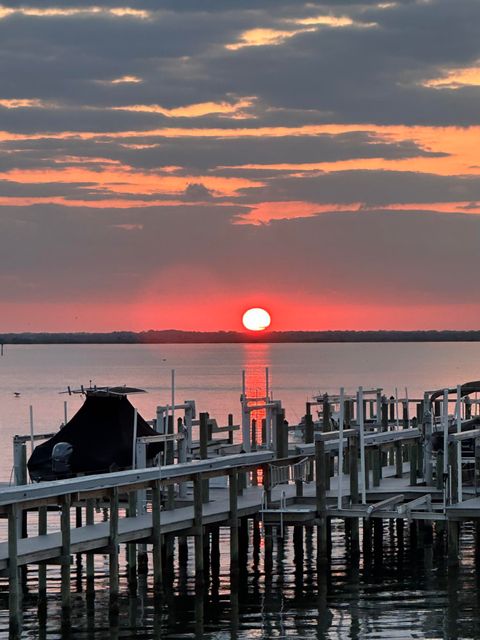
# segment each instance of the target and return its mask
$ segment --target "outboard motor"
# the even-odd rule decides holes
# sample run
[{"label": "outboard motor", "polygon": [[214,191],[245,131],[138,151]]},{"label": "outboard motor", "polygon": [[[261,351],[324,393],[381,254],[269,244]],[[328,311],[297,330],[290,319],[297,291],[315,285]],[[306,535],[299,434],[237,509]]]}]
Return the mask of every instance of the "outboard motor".
[{"label": "outboard motor", "polygon": [[70,443],[60,442],[53,447],[51,458],[52,464],[52,471],[56,474],[71,474],[71,457],[74,449]]}]

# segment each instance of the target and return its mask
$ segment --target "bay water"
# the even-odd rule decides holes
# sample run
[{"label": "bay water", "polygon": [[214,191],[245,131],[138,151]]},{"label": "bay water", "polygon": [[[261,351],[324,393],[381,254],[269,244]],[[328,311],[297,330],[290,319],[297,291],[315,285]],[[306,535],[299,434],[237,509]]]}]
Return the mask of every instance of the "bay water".
[{"label": "bay water", "polygon": [[[36,599],[36,572],[33,567],[27,574],[28,592],[24,605],[24,638],[166,638],[170,639],[291,638],[403,638],[480,638],[480,575],[474,553],[473,532],[469,524],[463,527],[459,568],[448,569],[442,543],[419,549],[410,544],[409,536],[399,542],[394,528],[385,527],[383,558],[368,562],[349,557],[342,523],[334,521],[331,566],[320,574],[316,570],[315,535],[307,530],[302,546],[294,545],[292,528],[274,542],[273,575],[265,575],[263,547],[250,551],[238,590],[232,597],[229,576],[228,529],[220,530],[220,563],[207,593],[195,596],[191,548],[187,573],[176,572],[163,605],[154,607],[150,577],[140,581],[136,594],[129,594],[123,574],[121,614],[113,626],[108,616],[108,556],[96,556],[97,579],[95,604],[87,602],[81,580],[74,583],[72,624],[67,628],[61,624],[58,567],[48,566],[48,608],[39,612]],[[33,407],[35,432],[56,431],[64,418],[64,400],[70,417],[79,408],[83,398],[59,393],[68,387],[127,384],[145,389],[148,393],[130,397],[146,419],[154,418],[156,405],[170,403],[171,370],[175,368],[177,401],[194,399],[199,411],[207,411],[223,425],[229,412],[240,422],[241,371],[245,368],[249,393],[263,395],[265,366],[269,368],[274,398],[281,399],[289,421],[296,424],[305,412],[305,402],[320,392],[337,392],[341,385],[352,392],[360,385],[369,388],[383,387],[388,396],[397,388],[402,396],[407,386],[409,397],[419,397],[426,391],[480,378],[480,343],[380,343],[374,344],[148,345],[7,345],[0,361],[0,445],[3,450],[0,481],[8,482],[11,475],[13,434],[29,434],[29,406]],[[0,637],[8,637],[8,587],[0,582]]]}]

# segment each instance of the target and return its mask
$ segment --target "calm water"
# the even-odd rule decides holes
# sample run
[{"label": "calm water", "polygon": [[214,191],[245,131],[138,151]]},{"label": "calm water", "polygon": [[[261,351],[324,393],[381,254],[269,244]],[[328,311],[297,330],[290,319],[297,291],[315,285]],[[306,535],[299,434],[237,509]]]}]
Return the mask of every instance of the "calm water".
[{"label": "calm water", "polygon": [[[264,546],[254,551],[252,544],[237,596],[230,597],[227,530],[222,530],[220,566],[213,576],[209,594],[203,599],[194,597],[192,555],[186,576],[176,574],[163,607],[156,611],[151,596],[150,580],[140,581],[137,594],[131,597],[124,582],[121,617],[113,628],[108,621],[108,557],[96,556],[98,579],[95,606],[88,605],[80,583],[74,585],[72,629],[61,629],[58,598],[59,574],[57,567],[48,567],[48,610],[38,612],[36,598],[36,570],[28,571],[29,594],[25,603],[24,638],[163,638],[176,639],[201,638],[226,640],[232,638],[350,638],[354,639],[425,638],[480,638],[480,586],[473,553],[472,533],[468,525],[463,532],[460,569],[448,572],[442,546],[413,549],[406,535],[404,545],[399,545],[393,530],[385,529],[383,561],[355,564],[345,550],[343,524],[334,522],[331,569],[318,577],[315,562],[315,536],[306,536],[302,548],[294,546],[292,530],[274,545],[273,576],[264,575]],[[4,357],[0,359],[0,441],[4,454],[0,480],[8,480],[11,470],[11,439],[13,434],[29,432],[29,405],[33,405],[36,432],[56,430],[63,419],[63,402],[67,397],[69,416],[80,406],[81,398],[59,395],[60,390],[82,384],[127,384],[145,388],[149,393],[131,398],[147,420],[154,416],[156,405],[170,402],[170,369],[176,369],[177,400],[195,399],[199,410],[207,410],[222,423],[231,411],[239,421],[241,370],[246,368],[249,389],[262,391],[264,366],[270,367],[273,394],[284,402],[289,420],[295,423],[304,412],[305,401],[320,391],[336,391],[342,385],[351,391],[361,384],[366,387],[382,386],[388,394],[407,386],[410,397],[430,389],[480,378],[480,343],[450,344],[238,345],[7,346]],[[8,637],[7,594],[0,584],[0,637]]]}]

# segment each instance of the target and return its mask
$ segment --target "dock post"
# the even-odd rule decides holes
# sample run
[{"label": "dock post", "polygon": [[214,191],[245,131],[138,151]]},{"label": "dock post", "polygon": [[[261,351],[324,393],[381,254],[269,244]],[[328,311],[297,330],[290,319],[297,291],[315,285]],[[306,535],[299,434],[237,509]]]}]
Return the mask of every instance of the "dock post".
[{"label": "dock post", "polygon": [[400,440],[394,443],[395,458],[395,462],[396,472],[395,477],[399,479],[403,477],[403,463],[402,444]]},{"label": "dock post", "polygon": [[384,431],[388,431],[388,404],[387,399],[385,396],[381,396],[381,430]]},{"label": "dock post", "polygon": [[372,545],[372,521],[368,518],[363,518],[363,535],[362,542],[363,554],[365,559],[370,559],[371,555]]},{"label": "dock post", "polygon": [[449,445],[448,455],[449,457],[449,468],[450,490],[450,503],[454,504],[458,502],[458,460],[457,455],[456,444],[452,442]]},{"label": "dock post", "polygon": [[[359,500],[358,464],[358,440],[356,436],[349,437],[349,467],[350,489],[350,505],[358,504]],[[352,552],[357,553],[359,548],[359,523],[358,518],[352,518],[350,524],[350,529]]]},{"label": "dock post", "polygon": [[381,456],[380,447],[376,446],[372,449],[373,465],[373,486],[376,487],[380,486],[381,470]]},{"label": "dock post", "polygon": [[409,482],[410,486],[416,486],[417,482],[418,468],[417,470],[418,462],[418,452],[417,443],[413,442],[410,447],[409,465],[410,467],[410,477]]},{"label": "dock post", "polygon": [[9,570],[9,627],[10,637],[16,639],[20,637],[21,631],[21,615],[20,610],[21,594],[21,590],[18,559],[18,519],[20,509],[15,503],[9,506],[8,515],[8,544],[9,558],[8,562]]},{"label": "dock post", "polygon": [[448,532],[448,562],[449,566],[453,566],[458,563],[459,545],[460,523],[454,520],[448,520],[447,526]]},{"label": "dock post", "polygon": [[433,483],[433,468],[432,445],[433,419],[433,415],[427,408],[423,414],[423,421],[425,438],[424,451],[424,477],[426,485],[430,487]]},{"label": "dock post", "polygon": [[230,572],[231,576],[237,575],[239,570],[239,547],[238,524],[238,472],[233,468],[229,473],[229,498],[230,520]]},{"label": "dock post", "polygon": [[327,526],[326,503],[325,463],[325,443],[318,439],[315,443],[315,460],[316,482],[316,513],[318,521],[317,530],[317,565],[326,565],[328,553]]},{"label": "dock post", "polygon": [[[305,443],[308,444],[314,443],[314,424],[311,412],[311,403],[306,403],[305,428],[304,434],[305,436]],[[308,472],[307,479],[308,483],[313,481],[313,465],[310,465],[310,468]]]},{"label": "dock post", "polygon": [[[178,463],[187,463],[187,430],[183,423],[183,420],[180,416],[177,420],[177,433],[181,436],[183,436],[181,440],[178,441],[177,448],[177,457]],[[179,498],[185,499],[187,495],[187,484],[183,482],[178,483]]]},{"label": "dock post", "polygon": [[[208,459],[208,433],[209,429],[208,425],[209,415],[208,413],[203,412],[199,414],[200,425],[199,423],[200,445],[200,459]],[[202,481],[202,503],[209,503],[209,483],[208,479]]]},{"label": "dock post", "polygon": [[276,435],[276,452],[278,458],[283,458],[288,457],[288,425],[285,424],[285,415],[284,410],[281,409],[275,413],[276,429],[275,428]]},{"label": "dock post", "polygon": [[442,490],[444,485],[443,474],[443,460],[444,456],[443,452],[439,451],[436,457],[436,490]]},{"label": "dock post", "polygon": [[161,527],[161,485],[160,480],[155,480],[152,489],[152,534],[153,556],[154,592],[156,596],[160,595],[162,591],[163,574],[162,569],[162,550]]},{"label": "dock post", "polygon": [[198,591],[202,589],[204,585],[204,560],[203,551],[204,547],[203,520],[203,481],[200,474],[195,474],[193,482],[194,512],[195,550],[195,582],[196,590]]},{"label": "dock post", "polygon": [[119,502],[118,487],[113,487],[110,491],[110,507],[109,530],[109,573],[110,601],[109,610],[111,615],[116,616],[119,612],[119,546],[118,534],[119,522]]},{"label": "dock post", "polygon": [[[129,588],[133,591],[135,591],[137,587],[137,557],[136,553],[137,551],[135,543],[127,543],[127,580]],[[137,513],[137,495],[136,491],[130,491],[128,495],[128,517],[136,517]],[[88,555],[92,555],[87,553],[87,576],[88,574]],[[87,502],[87,525],[88,523],[88,500]],[[92,520],[91,524],[93,524],[93,504],[92,507]]]},{"label": "dock post", "polygon": [[61,541],[62,545],[61,556],[61,598],[62,618],[69,618],[71,607],[71,564],[71,532],[70,517],[71,495],[64,495],[61,500]]},{"label": "dock post", "polygon": [[[228,414],[228,425],[230,428],[228,431],[228,444],[231,445],[233,444],[233,429],[230,427],[233,427],[234,422],[233,421],[233,414],[229,413],[231,414]],[[262,436],[262,443],[263,441],[263,434]]]},{"label": "dock post", "polygon": [[[41,562],[38,567],[38,586],[39,604],[45,604],[47,591],[47,567],[46,562]],[[47,531],[47,507],[41,506],[38,510],[38,535],[46,535]]]},{"label": "dock post", "polygon": [[[86,579],[87,599],[94,599],[95,595],[94,584],[94,554],[91,552],[87,552],[86,557]],[[86,502],[86,526],[94,525],[94,499],[88,498]]]},{"label": "dock post", "polygon": [[330,419],[331,413],[329,400],[329,396],[325,393],[322,400],[322,432],[326,432],[331,430]]}]

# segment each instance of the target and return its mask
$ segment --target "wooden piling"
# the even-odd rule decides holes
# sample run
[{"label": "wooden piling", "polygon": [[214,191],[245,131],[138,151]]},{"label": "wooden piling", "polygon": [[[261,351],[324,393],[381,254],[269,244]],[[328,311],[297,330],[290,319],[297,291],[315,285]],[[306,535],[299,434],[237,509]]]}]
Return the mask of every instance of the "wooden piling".
[{"label": "wooden piling", "polygon": [[380,486],[381,472],[381,453],[379,447],[374,447],[372,451],[373,465],[373,486],[376,487]]},{"label": "wooden piling", "polygon": [[436,458],[436,490],[442,490],[444,482],[443,477],[443,452],[438,451]]},{"label": "wooden piling", "polygon": [[20,576],[18,560],[18,521],[19,511],[18,505],[14,504],[9,507],[8,514],[8,544],[9,558],[8,562],[9,572],[9,625],[10,637],[16,639],[20,637],[21,629],[21,615],[20,611],[21,599],[21,593]]},{"label": "wooden piling", "polygon": [[[199,426],[200,448],[200,459],[208,459],[208,433],[209,429],[208,424],[209,418],[209,414],[205,412],[199,414]],[[202,480],[202,503],[209,503],[209,480]]]},{"label": "wooden piling", "polygon": [[325,461],[325,446],[323,441],[317,440],[315,443],[315,460],[316,482],[316,514],[318,523],[317,528],[317,563],[320,565],[326,564],[328,557],[327,523],[326,508],[326,494],[325,471],[324,467]]},{"label": "wooden piling", "polygon": [[[137,587],[137,546],[135,542],[131,542],[127,544],[127,580],[129,589],[134,592]],[[137,513],[137,491],[130,491],[128,495],[128,517],[136,517]],[[88,555],[87,560],[88,562]]]},{"label": "wooden piling", "polygon": [[402,442],[394,442],[395,459],[395,463],[396,471],[395,478],[403,478],[403,463]]},{"label": "wooden piling", "polygon": [[204,535],[203,528],[203,499],[204,499],[201,475],[196,473],[193,481],[194,515],[195,554],[195,580],[196,590],[202,589],[204,585],[204,560],[203,551],[204,543],[203,539]]},{"label": "wooden piling", "polygon": [[[91,552],[86,552],[86,577],[87,599],[93,599],[95,595],[94,582],[94,575],[95,571],[94,566],[94,554]],[[89,526],[94,524],[94,499],[89,498],[86,502],[86,516],[85,514],[86,525]]]},{"label": "wooden piling", "polygon": [[[38,589],[39,601],[44,602],[46,601],[47,589],[47,566],[46,562],[39,563],[38,572]],[[38,535],[46,535],[47,531],[47,506],[40,506],[38,510]]]},{"label": "wooden piling", "polygon": [[233,469],[228,473],[228,482],[230,505],[229,503],[230,511],[230,574],[233,575],[238,573],[239,552],[238,549],[238,476],[237,470]]},{"label": "wooden piling", "polygon": [[328,394],[324,394],[322,401],[322,432],[326,432],[331,430],[331,421],[330,423],[331,416],[331,412]]},{"label": "wooden piling", "polygon": [[227,423],[230,428],[229,427],[228,434],[228,444],[231,445],[233,444],[233,430],[232,428],[234,423],[233,420],[233,414],[228,414],[228,418]]},{"label": "wooden piling", "polygon": [[71,606],[71,586],[70,582],[71,578],[71,531],[70,518],[71,496],[67,494],[61,498],[61,540],[62,544],[61,555],[61,599],[62,617],[69,617]]},{"label": "wooden piling", "polygon": [[119,537],[119,500],[118,487],[115,487],[110,490],[110,507],[109,530],[109,572],[110,604],[109,608],[110,614],[116,616],[119,612]]},{"label": "wooden piling", "polygon": [[448,564],[451,566],[458,564],[459,546],[460,523],[457,521],[449,520],[447,524],[448,536]]},{"label": "wooden piling", "polygon": [[413,443],[410,447],[410,471],[409,475],[410,477],[409,482],[410,486],[416,486],[417,482],[418,451],[416,443]]},{"label": "wooden piling", "polygon": [[161,524],[161,484],[159,480],[156,480],[153,485],[152,490],[152,524],[153,566],[154,581],[153,584],[156,597],[162,593],[163,580],[162,561],[162,547]]},{"label": "wooden piling", "polygon": [[[349,468],[350,490],[350,506],[359,502],[358,462],[358,440],[357,436],[349,437]],[[359,522],[358,518],[352,518],[349,522],[352,552],[357,553],[359,546]]]}]

